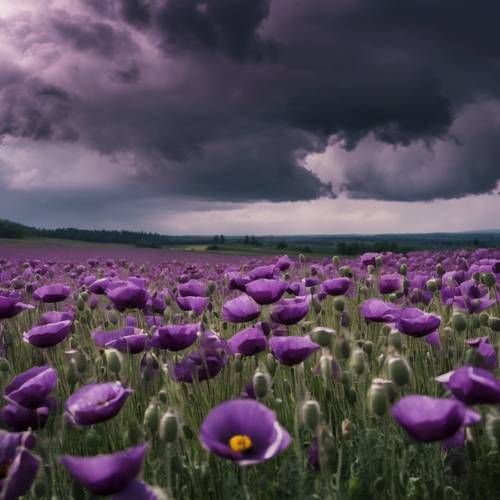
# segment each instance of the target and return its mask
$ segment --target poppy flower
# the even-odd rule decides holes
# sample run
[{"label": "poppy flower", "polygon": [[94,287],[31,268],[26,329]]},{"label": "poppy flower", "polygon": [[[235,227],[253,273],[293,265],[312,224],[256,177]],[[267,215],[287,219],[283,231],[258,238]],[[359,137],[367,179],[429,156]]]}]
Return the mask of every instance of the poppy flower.
[{"label": "poppy flower", "polygon": [[392,323],[396,319],[399,313],[399,308],[394,304],[378,299],[372,298],[374,299],[368,299],[363,302],[361,306],[361,313],[365,319],[376,322]]},{"label": "poppy flower", "polygon": [[8,319],[13,317],[26,310],[35,308],[34,306],[25,304],[18,299],[20,298],[14,297],[0,296],[0,319]]},{"label": "poppy flower", "polygon": [[243,292],[245,291],[245,285],[251,281],[250,277],[241,273],[235,272],[227,272],[228,286],[229,290],[239,290]]},{"label": "poppy flower", "polygon": [[132,283],[127,283],[127,284],[110,289],[109,287],[104,291],[118,311],[124,311],[127,309],[144,309],[149,299],[149,294],[144,288]]},{"label": "poppy flower", "polygon": [[[483,404],[490,404],[494,405],[500,403],[500,380],[496,379],[490,372],[480,368],[468,366],[464,366],[450,373],[446,381],[446,385],[453,395],[457,399],[468,405]],[[444,381],[441,377],[437,381]]]},{"label": "poppy flower", "polygon": [[171,366],[171,374],[175,381],[182,382],[191,383],[210,379],[216,376],[222,369],[226,363],[223,357],[213,351],[209,351],[201,350],[202,351],[193,352],[184,357],[181,361]]},{"label": "poppy flower", "polygon": [[249,278],[253,281],[254,280],[265,278],[266,279],[273,279],[275,276],[276,268],[272,265],[264,265],[262,266],[258,266],[250,270],[248,273]]},{"label": "poppy flower", "polygon": [[7,401],[29,408],[35,409],[42,405],[50,393],[55,387],[57,383],[57,372],[54,368],[47,366],[39,366],[32,368],[13,378],[11,382],[4,388],[4,396]]},{"label": "poppy flower", "polygon": [[271,307],[271,319],[276,323],[286,325],[292,325],[297,323],[307,316],[309,309],[308,297],[299,296],[294,298],[284,299]]},{"label": "poppy flower", "polygon": [[266,349],[267,342],[262,327],[254,326],[245,329],[237,333],[229,339],[228,343],[231,350],[234,354],[238,353],[247,356],[251,356],[263,351]]},{"label": "poppy flower", "polygon": [[284,255],[279,258],[276,263],[276,267],[281,271],[285,271],[290,268],[290,266],[295,262],[286,255]]},{"label": "poppy flower", "polygon": [[54,405],[49,400],[45,400],[40,406],[34,409],[25,407],[14,403],[9,403],[0,410],[0,419],[4,422],[11,428],[16,431],[24,431],[30,428],[35,429],[43,428],[48,420],[49,412],[50,407]]},{"label": "poppy flower", "polygon": [[70,320],[59,321],[59,322],[36,326],[23,334],[23,340],[37,347],[44,348],[55,346],[64,340],[70,332],[72,324]]},{"label": "poppy flower", "polygon": [[128,352],[132,354],[140,353],[149,348],[149,337],[143,330],[133,327],[124,327],[126,328],[110,331],[98,331],[93,333],[92,336],[94,343],[101,348],[114,348],[121,352]]},{"label": "poppy flower", "polygon": [[182,297],[186,297],[190,296],[199,297],[205,296],[207,292],[207,285],[201,281],[195,280],[189,280],[188,282],[181,284],[178,288],[179,293]]},{"label": "poppy flower", "polygon": [[312,341],[309,336],[302,337],[296,336],[281,336],[279,337],[272,337],[269,341],[269,346],[274,357],[283,364],[289,366],[301,363],[309,357],[313,353],[321,347]]},{"label": "poppy flower", "polygon": [[397,291],[402,288],[403,280],[401,274],[389,274],[380,276],[378,283],[379,290],[382,295],[386,295]]},{"label": "poppy flower", "polygon": [[46,303],[56,303],[64,300],[70,295],[71,291],[71,287],[61,284],[55,284],[49,285],[42,286],[36,289],[33,294],[33,299],[39,301]]},{"label": "poppy flower", "polygon": [[233,323],[242,323],[251,321],[257,318],[261,312],[261,308],[252,298],[247,295],[241,295],[224,303],[222,310],[223,319]]},{"label": "poppy flower", "polygon": [[469,339],[465,342],[476,351],[480,358],[476,364],[480,367],[485,369],[489,369],[494,370],[497,366],[497,354],[494,347],[490,342],[488,336],[478,337],[480,338]]},{"label": "poppy flower", "polygon": [[441,322],[441,318],[436,315],[426,313],[417,308],[404,308],[399,313],[396,322],[396,328],[402,333],[415,337],[423,337],[432,333],[438,328]]},{"label": "poppy flower", "polygon": [[72,423],[78,425],[90,425],[108,420],[118,414],[128,397],[133,391],[124,387],[120,382],[104,382],[106,383],[89,384],[79,389],[68,398],[65,404],[65,411],[67,419]]},{"label": "poppy flower", "polygon": [[452,437],[465,425],[469,425],[476,422],[480,416],[474,412],[467,410],[466,406],[460,401],[454,399],[427,397],[429,396],[410,395],[399,400],[391,409],[391,413],[395,419],[409,435],[418,441],[429,442],[445,440]]},{"label": "poppy flower", "polygon": [[179,351],[185,349],[193,344],[196,340],[200,326],[199,322],[194,324],[170,325],[159,327],[155,332],[152,338],[151,342],[154,347],[161,349],[167,349],[173,351]]},{"label": "poppy flower", "polygon": [[61,321],[67,321],[65,320],[73,321],[75,318],[74,314],[67,312],[51,311],[43,313],[40,317],[38,321],[38,325],[45,325],[51,323],[57,323]]},{"label": "poppy flower", "polygon": [[143,463],[146,450],[146,445],[140,445],[116,453],[105,455],[100,455],[89,457],[79,457],[64,455],[61,459],[61,463],[69,471],[72,476],[94,495],[100,495],[104,496],[117,494],[124,491],[135,479],[139,473]]},{"label": "poppy flower", "polygon": [[206,309],[209,303],[209,298],[205,297],[191,296],[181,296],[176,298],[176,302],[181,309],[185,311],[193,311],[197,317]]},{"label": "poppy flower", "polygon": [[327,280],[322,283],[321,288],[327,295],[334,296],[344,295],[348,290],[351,284],[351,280],[348,278],[343,277],[339,278],[335,278]]},{"label": "poppy flower", "polygon": [[205,449],[221,457],[231,460],[241,466],[257,464],[271,459],[285,450],[291,444],[291,438],[289,434],[277,421],[275,413],[262,404],[251,399],[238,399],[225,402],[213,408],[205,418],[200,429],[200,439]]},{"label": "poppy flower", "polygon": [[252,281],[245,286],[246,293],[255,300],[258,304],[263,305],[270,304],[278,301],[285,292],[288,287],[287,283],[274,279],[263,278]]}]

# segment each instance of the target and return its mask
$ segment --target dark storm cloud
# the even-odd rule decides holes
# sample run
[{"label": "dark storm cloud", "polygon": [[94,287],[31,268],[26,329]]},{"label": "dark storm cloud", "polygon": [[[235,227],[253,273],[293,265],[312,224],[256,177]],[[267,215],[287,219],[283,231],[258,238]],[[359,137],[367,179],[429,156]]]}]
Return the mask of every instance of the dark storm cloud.
[{"label": "dark storm cloud", "polygon": [[[488,104],[500,99],[500,32],[497,28],[500,2],[487,0],[479,4],[470,0],[377,0],[111,0],[104,2],[80,0],[86,11],[74,14],[69,7],[47,12],[46,17],[30,24],[34,47],[43,33],[45,46],[51,42],[64,60],[52,73],[25,75],[18,87],[0,72],[0,134],[37,139],[74,140],[78,135],[80,144],[103,155],[134,154],[142,189],[155,195],[175,193],[196,198],[235,201],[273,200],[307,200],[343,191],[354,197],[413,201],[455,197],[491,191],[500,179],[497,118],[498,108]],[[342,180],[330,185],[328,171],[318,176],[304,167],[306,154],[323,151],[332,140],[347,151],[340,166],[332,161],[331,169],[342,170]],[[376,152],[388,146],[396,148],[389,165],[375,160]],[[21,44],[20,29],[11,36]],[[27,44],[25,24],[22,43]]]}]

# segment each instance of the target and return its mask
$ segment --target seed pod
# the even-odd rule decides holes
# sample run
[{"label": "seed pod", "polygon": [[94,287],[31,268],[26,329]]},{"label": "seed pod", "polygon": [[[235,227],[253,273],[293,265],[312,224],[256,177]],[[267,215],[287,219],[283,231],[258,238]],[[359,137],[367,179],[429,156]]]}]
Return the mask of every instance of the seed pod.
[{"label": "seed pod", "polygon": [[379,417],[384,416],[387,412],[389,404],[388,396],[386,391],[384,385],[374,380],[368,392],[368,401],[369,407],[372,413]]},{"label": "seed pod", "polygon": [[254,391],[257,398],[260,399],[264,398],[269,392],[271,381],[269,375],[261,371],[257,371],[254,375],[252,380],[253,386]]},{"label": "seed pod", "polygon": [[367,341],[364,342],[362,348],[365,353],[370,357],[373,352],[374,345],[372,341],[367,340]]},{"label": "seed pod", "polygon": [[343,311],[341,314],[340,323],[342,327],[347,328],[350,326],[351,322],[351,318],[348,312],[347,311]]},{"label": "seed pod", "polygon": [[470,323],[473,330],[480,328],[480,321],[478,315],[474,315],[476,314],[472,315],[471,314],[471,319]]},{"label": "seed pod", "polygon": [[271,377],[275,375],[277,365],[276,361],[274,357],[270,352],[266,356],[265,361],[265,365]]},{"label": "seed pod", "polygon": [[407,264],[403,263],[400,267],[399,272],[401,275],[406,276],[408,269]]},{"label": "seed pod", "polygon": [[332,356],[327,354],[323,354],[320,358],[319,363],[320,369],[320,373],[323,380],[327,381],[331,380],[333,376],[333,372],[332,365],[333,358]]},{"label": "seed pod", "polygon": [[332,257],[332,262],[338,269],[338,267],[340,264],[340,257],[337,255],[336,255]]},{"label": "seed pod", "polygon": [[158,398],[161,403],[166,405],[168,401],[168,394],[166,390],[167,389],[161,389],[158,393]]},{"label": "seed pod", "polygon": [[80,311],[84,311],[85,309],[85,300],[79,295],[76,301],[76,305],[78,310]]},{"label": "seed pod", "polygon": [[341,380],[341,382],[344,387],[346,390],[352,387],[352,374],[350,371],[346,370],[342,373]]},{"label": "seed pod", "polygon": [[352,354],[350,361],[350,368],[358,375],[362,375],[366,368],[366,353],[361,349],[357,348]]},{"label": "seed pod", "polygon": [[334,308],[339,312],[343,312],[345,307],[345,302],[343,298],[341,297],[335,297],[333,301]]},{"label": "seed pod", "polygon": [[65,369],[65,373],[66,379],[70,387],[74,387],[78,381],[79,379],[78,371],[76,365],[75,361],[72,359],[67,364]]},{"label": "seed pod", "polygon": [[409,364],[405,358],[399,357],[394,357],[389,360],[389,372],[391,378],[395,384],[401,387],[409,383],[411,378],[411,368]]},{"label": "seed pod", "polygon": [[106,365],[108,370],[112,373],[118,374],[121,370],[122,365],[123,357],[121,353],[115,349],[106,349],[105,351]]},{"label": "seed pod", "polygon": [[10,367],[10,365],[7,359],[3,358],[0,358],[0,371],[5,373],[9,371]]},{"label": "seed pod", "polygon": [[482,282],[489,288],[493,288],[496,284],[496,278],[495,274],[491,272],[487,272],[482,275]]},{"label": "seed pod", "polygon": [[487,312],[484,311],[479,314],[479,321],[481,326],[488,326],[489,316]]},{"label": "seed pod", "polygon": [[158,405],[151,403],[146,410],[144,414],[144,427],[150,431],[153,435],[158,431],[160,416]]},{"label": "seed pod", "polygon": [[337,348],[339,356],[345,359],[348,359],[350,355],[351,351],[351,347],[349,342],[344,335],[339,336],[341,337],[337,337]]},{"label": "seed pod", "polygon": [[426,282],[426,286],[429,292],[434,293],[438,291],[438,284],[436,279],[430,279]]},{"label": "seed pod", "polygon": [[457,331],[461,332],[466,330],[467,326],[467,321],[463,314],[459,313],[454,313],[452,317],[452,322],[453,328]]},{"label": "seed pod", "polygon": [[344,277],[352,278],[353,277],[353,273],[351,268],[348,266],[342,266],[339,271],[341,276]]},{"label": "seed pod", "polygon": [[173,412],[169,410],[162,417],[159,426],[159,434],[161,440],[167,443],[172,443],[176,441],[178,437],[178,421],[177,416]]},{"label": "seed pod", "polygon": [[403,345],[402,344],[402,338],[400,333],[395,331],[391,331],[388,337],[388,344],[394,348],[398,353],[402,352]]},{"label": "seed pod", "polygon": [[301,409],[301,415],[303,424],[311,431],[314,432],[317,428],[319,424],[320,416],[320,407],[318,402],[314,400],[309,400],[304,402]]},{"label": "seed pod", "polygon": [[242,358],[242,356],[238,353],[235,354],[234,363],[234,367],[236,372],[239,373],[243,371],[244,365]]},{"label": "seed pod", "polygon": [[488,325],[491,330],[497,332],[499,332],[500,330],[500,318],[496,317],[489,317],[488,321]]},{"label": "seed pod", "polygon": [[313,329],[310,335],[312,340],[319,345],[323,347],[329,347],[331,343],[332,338],[334,337],[336,332],[333,329],[319,326]]}]

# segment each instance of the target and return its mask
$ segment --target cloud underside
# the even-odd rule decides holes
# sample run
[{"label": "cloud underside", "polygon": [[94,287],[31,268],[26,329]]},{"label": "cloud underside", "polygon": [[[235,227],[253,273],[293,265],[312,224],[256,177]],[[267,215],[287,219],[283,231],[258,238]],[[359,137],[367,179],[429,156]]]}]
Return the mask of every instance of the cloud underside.
[{"label": "cloud underside", "polygon": [[462,0],[420,1],[312,0],[305,2],[276,0],[80,0],[78,7],[64,0],[52,0],[43,9],[33,0],[17,7],[13,0],[6,0],[7,10],[0,24],[0,190],[44,193],[64,192],[105,203],[124,193],[131,198],[178,196],[193,200],[235,202],[312,200],[340,195],[356,198],[418,202],[494,192],[500,178],[500,123],[499,88],[500,32],[497,28],[500,3],[490,0],[478,4]]}]

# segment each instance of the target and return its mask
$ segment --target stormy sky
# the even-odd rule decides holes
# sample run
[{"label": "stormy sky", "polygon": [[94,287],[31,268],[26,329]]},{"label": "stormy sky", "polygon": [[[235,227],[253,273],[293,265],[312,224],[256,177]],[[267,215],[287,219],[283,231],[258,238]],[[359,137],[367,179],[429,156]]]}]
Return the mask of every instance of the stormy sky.
[{"label": "stormy sky", "polygon": [[0,0],[0,216],[33,225],[141,229],[173,234],[256,234],[421,232],[447,230],[500,229],[500,37],[498,0],[284,0]]}]

